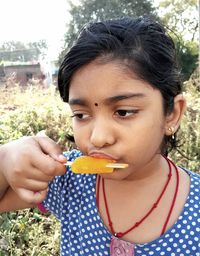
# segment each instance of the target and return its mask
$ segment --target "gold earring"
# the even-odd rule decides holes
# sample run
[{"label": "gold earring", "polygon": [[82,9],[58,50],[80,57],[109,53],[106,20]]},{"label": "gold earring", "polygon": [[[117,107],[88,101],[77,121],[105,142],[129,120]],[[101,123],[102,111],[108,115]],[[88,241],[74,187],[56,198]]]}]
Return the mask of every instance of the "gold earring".
[{"label": "gold earring", "polygon": [[175,128],[172,126],[168,128],[168,132],[169,130],[171,134],[169,135],[171,135],[173,140],[175,139],[174,132],[175,134]]}]

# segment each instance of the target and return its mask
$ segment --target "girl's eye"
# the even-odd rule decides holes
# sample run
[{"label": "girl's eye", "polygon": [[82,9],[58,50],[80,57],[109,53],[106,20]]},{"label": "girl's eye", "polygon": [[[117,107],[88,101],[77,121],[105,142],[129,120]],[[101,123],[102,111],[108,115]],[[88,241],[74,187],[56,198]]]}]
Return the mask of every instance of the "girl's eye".
[{"label": "girl's eye", "polygon": [[118,110],[114,113],[118,116],[123,117],[128,117],[133,115],[137,113],[138,113],[139,110],[133,109],[135,110],[129,110],[121,109],[119,110]]},{"label": "girl's eye", "polygon": [[74,113],[71,117],[79,120],[83,120],[89,117],[89,114],[83,113]]}]

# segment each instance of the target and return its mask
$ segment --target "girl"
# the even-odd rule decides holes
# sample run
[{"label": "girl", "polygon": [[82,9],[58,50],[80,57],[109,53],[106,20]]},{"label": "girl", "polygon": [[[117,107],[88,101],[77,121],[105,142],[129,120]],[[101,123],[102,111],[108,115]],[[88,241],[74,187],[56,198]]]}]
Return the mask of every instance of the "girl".
[{"label": "girl", "polygon": [[[176,141],[176,135],[185,107],[185,101],[181,93],[180,73],[177,66],[176,61],[174,44],[161,25],[146,18],[124,18],[90,24],[82,30],[76,42],[66,55],[59,71],[58,80],[59,91],[64,101],[69,103],[72,111],[72,122],[75,140],[78,150],[73,150],[65,153],[67,160],[72,161],[83,154],[94,157],[112,159],[118,162],[127,163],[128,167],[124,169],[114,169],[113,173],[96,175],[86,174],[74,174],[69,167],[65,175],[53,177],[55,173],[39,172],[34,173],[22,172],[18,176],[24,180],[23,185],[16,179],[10,183],[9,175],[2,174],[3,179],[11,186],[13,190],[9,189],[1,201],[3,210],[18,209],[32,204],[24,203],[14,191],[21,186],[27,190],[40,191],[44,201],[38,206],[54,213],[61,222],[61,255],[94,255],[98,256],[113,255],[199,255],[199,175],[179,167],[166,157],[170,147],[175,147]],[[37,200],[28,201],[34,204]]]}]

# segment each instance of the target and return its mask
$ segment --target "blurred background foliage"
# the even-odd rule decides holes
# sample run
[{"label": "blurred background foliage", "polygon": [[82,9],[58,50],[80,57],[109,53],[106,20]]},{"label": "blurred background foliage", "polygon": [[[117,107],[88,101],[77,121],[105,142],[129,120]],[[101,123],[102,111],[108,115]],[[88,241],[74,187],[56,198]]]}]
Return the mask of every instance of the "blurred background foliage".
[{"label": "blurred background foliage", "polygon": [[39,85],[31,86],[27,86],[27,88],[23,88],[17,85],[16,86],[13,81],[13,85],[10,85],[10,89],[2,86],[0,89],[1,96],[0,117],[0,145],[11,140],[16,139],[22,136],[29,136],[34,135],[44,130],[47,135],[48,135],[63,147],[67,147],[70,146],[66,137],[66,134],[71,134],[71,125],[70,110],[67,104],[64,104],[58,94],[54,85],[47,89],[42,89]]},{"label": "blurred background foliage", "polygon": [[[184,93],[187,100],[187,110],[184,116],[179,133],[179,149],[170,153],[170,157],[181,166],[199,172],[200,166],[200,93],[198,58],[198,5],[196,0],[162,0],[158,1],[144,0],[112,0],[108,1],[104,0],[79,0],[78,3],[70,0],[70,11],[71,17],[67,24],[63,48],[60,53],[59,62],[61,61],[65,53],[73,43],[76,35],[83,25],[92,20],[100,20],[106,18],[114,18],[125,15],[132,16],[136,16],[145,15],[150,16],[165,24],[170,34],[174,39],[177,49],[178,59],[184,79]],[[28,84],[26,88],[22,88],[13,81],[9,81],[9,86],[3,85],[0,88],[0,145],[14,139],[24,136],[34,135],[39,132],[43,131],[53,139],[60,144],[63,150],[75,146],[67,141],[67,134],[72,134],[70,112],[68,105],[63,103],[59,97],[55,84],[46,89],[41,88],[39,84],[32,85]],[[28,209],[26,210],[0,214],[0,256],[58,256],[60,235],[58,222],[51,214],[43,215],[36,209]],[[2,47],[6,50],[10,44],[5,43]],[[12,42],[12,47],[17,48],[16,44]]]}]

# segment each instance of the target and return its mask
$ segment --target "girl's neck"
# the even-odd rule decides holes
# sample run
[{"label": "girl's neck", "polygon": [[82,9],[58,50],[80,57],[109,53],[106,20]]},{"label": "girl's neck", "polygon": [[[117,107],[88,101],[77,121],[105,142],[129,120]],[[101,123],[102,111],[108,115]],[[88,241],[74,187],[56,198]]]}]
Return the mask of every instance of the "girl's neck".
[{"label": "girl's neck", "polygon": [[[151,175],[142,176],[139,178],[120,181],[118,180],[105,179],[105,189],[110,215],[116,232],[123,232],[133,225],[133,222],[141,219],[145,213],[149,211],[157,197],[162,190],[166,182],[169,171],[163,164],[156,172],[151,172]],[[160,233],[170,209],[177,185],[177,179],[175,167],[172,167],[172,176],[168,186],[156,210],[137,228],[123,237],[123,239],[134,243],[145,243],[153,240],[160,236]],[[190,183],[190,178],[184,171],[177,169],[179,173],[179,185],[175,203],[170,219],[166,227],[167,231],[176,222],[178,217],[183,209],[185,203],[188,196]],[[101,217],[105,225],[109,228],[108,219],[104,202],[103,190],[102,183],[101,183],[98,196],[99,200],[99,209]]]}]

